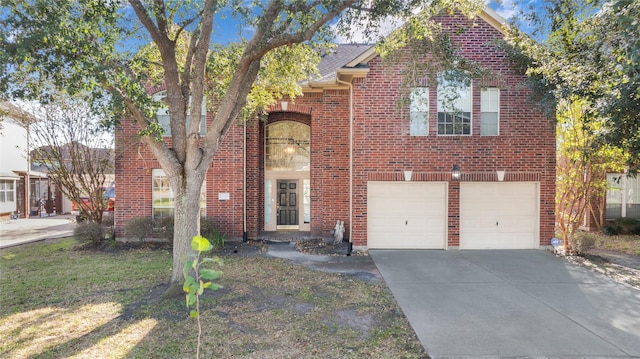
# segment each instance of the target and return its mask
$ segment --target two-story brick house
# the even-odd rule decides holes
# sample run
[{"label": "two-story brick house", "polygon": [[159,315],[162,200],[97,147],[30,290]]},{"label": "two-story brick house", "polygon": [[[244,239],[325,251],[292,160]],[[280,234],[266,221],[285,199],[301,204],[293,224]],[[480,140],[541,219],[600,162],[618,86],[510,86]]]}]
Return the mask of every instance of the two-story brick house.
[{"label": "two-story brick house", "polygon": [[[478,62],[495,75],[491,81],[472,79],[459,89],[454,113],[443,99],[447,90],[443,81],[424,80],[410,91],[410,102],[403,108],[398,108],[402,84],[399,71],[389,70],[371,46],[339,45],[333,54],[324,57],[320,66],[321,77],[306,84],[302,96],[293,101],[284,100],[269,108],[267,118],[233,126],[229,131],[209,171],[203,188],[202,213],[216,218],[219,229],[229,237],[256,238],[260,234],[282,231],[300,231],[315,237],[331,237],[337,220],[345,221],[346,235],[355,248],[537,248],[548,244],[554,233],[555,137],[553,126],[528,100],[528,92],[523,83],[525,78],[510,66],[504,54],[495,47],[491,40],[503,37],[501,18],[487,9],[463,32],[456,32],[453,26],[469,24],[465,18],[446,16],[440,18],[445,28],[451,28],[453,40],[460,45],[464,56]],[[118,204],[116,210],[117,234],[122,237],[122,223],[133,217],[146,216],[160,217],[171,213],[171,193],[158,163],[144,146],[135,142],[136,128],[125,120],[116,133],[117,144],[116,175]]]}]

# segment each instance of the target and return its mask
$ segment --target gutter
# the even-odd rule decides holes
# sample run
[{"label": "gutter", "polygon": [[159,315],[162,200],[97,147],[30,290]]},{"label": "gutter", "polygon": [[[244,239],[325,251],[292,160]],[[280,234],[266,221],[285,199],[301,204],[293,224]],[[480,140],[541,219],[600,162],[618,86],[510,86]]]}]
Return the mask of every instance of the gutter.
[{"label": "gutter", "polygon": [[247,223],[247,124],[245,121],[243,128],[243,189],[243,242],[248,242]]},{"label": "gutter", "polygon": [[351,83],[340,80],[338,74],[336,77],[336,81],[341,84],[347,85],[349,88],[349,224],[350,228],[349,235],[349,242],[348,247],[347,256],[351,255],[353,248],[353,244],[352,240],[353,234],[353,87]]}]

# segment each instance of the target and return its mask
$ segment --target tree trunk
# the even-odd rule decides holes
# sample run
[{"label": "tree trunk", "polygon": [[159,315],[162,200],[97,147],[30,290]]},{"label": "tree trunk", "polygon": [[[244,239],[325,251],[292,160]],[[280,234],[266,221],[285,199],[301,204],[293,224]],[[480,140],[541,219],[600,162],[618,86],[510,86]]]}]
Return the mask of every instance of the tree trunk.
[{"label": "tree trunk", "polygon": [[182,286],[184,282],[183,271],[183,265],[189,256],[195,253],[191,247],[191,241],[193,237],[199,234],[200,224],[200,194],[204,176],[192,173],[184,176],[169,177],[174,194],[175,203],[174,212],[173,261],[173,266],[170,287],[163,296],[166,298],[176,296],[182,294]]}]

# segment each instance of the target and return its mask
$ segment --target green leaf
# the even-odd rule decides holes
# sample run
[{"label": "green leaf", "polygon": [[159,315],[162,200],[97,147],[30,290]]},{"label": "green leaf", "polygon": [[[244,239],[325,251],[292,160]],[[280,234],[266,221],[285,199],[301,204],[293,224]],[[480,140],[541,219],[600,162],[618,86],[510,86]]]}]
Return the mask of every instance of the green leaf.
[{"label": "green leaf", "polygon": [[183,268],[183,275],[185,279],[188,277],[190,269],[192,268],[194,260],[192,259],[185,261]]},{"label": "green leaf", "polygon": [[223,286],[216,283],[212,283],[209,288],[214,291],[219,289],[224,288]]},{"label": "green leaf", "polygon": [[190,317],[193,318],[197,318],[199,315],[197,311],[195,310],[191,310],[190,313]]},{"label": "green leaf", "polygon": [[188,293],[186,296],[186,304],[188,308],[196,302],[196,295],[193,293]]},{"label": "green leaf", "polygon": [[212,249],[212,245],[210,243],[207,239],[203,237],[198,235],[198,236],[193,237],[191,244],[193,250],[195,251],[202,252],[206,252]]},{"label": "green leaf", "polygon": [[202,278],[208,280],[213,280],[217,279],[221,276],[222,272],[210,269],[201,269],[200,272],[200,278]]},{"label": "green leaf", "polygon": [[201,281],[200,280],[197,292],[198,297],[199,296],[203,294],[205,288],[203,287],[204,283]]},{"label": "green leaf", "polygon": [[194,285],[196,285],[195,279],[191,276],[187,276],[183,285],[183,291],[188,293],[192,291]]}]

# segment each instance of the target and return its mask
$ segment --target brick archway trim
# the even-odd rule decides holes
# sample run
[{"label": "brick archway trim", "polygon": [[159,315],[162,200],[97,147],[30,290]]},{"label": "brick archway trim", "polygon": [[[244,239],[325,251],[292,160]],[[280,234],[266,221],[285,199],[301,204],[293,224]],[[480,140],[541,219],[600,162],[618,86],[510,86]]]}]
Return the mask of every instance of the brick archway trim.
[{"label": "brick archway trim", "polygon": [[286,110],[283,107],[283,102],[277,102],[277,103],[268,107],[267,110],[268,113],[279,112],[292,112],[310,115],[312,110],[311,106],[292,103],[288,102]]}]

